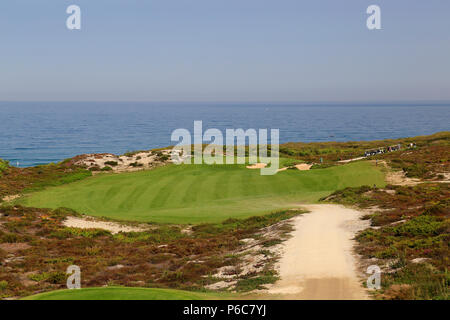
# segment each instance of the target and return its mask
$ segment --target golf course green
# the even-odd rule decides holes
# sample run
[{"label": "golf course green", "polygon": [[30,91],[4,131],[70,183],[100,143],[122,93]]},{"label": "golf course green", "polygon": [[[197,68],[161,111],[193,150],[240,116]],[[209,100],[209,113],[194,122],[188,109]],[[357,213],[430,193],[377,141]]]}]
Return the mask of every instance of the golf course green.
[{"label": "golf course green", "polygon": [[295,206],[301,203],[311,203],[339,189],[364,185],[384,186],[384,174],[369,162],[357,162],[344,165],[306,171],[286,170],[271,176],[261,176],[259,170],[246,169],[244,165],[169,165],[149,171],[117,174],[101,174],[76,182],[39,191],[28,195],[19,200],[24,205],[42,208],[51,208],[66,207],[88,215],[106,217],[121,220],[164,223],[194,223],[219,222],[229,218],[243,218]]},{"label": "golf course green", "polygon": [[212,294],[184,291],[180,290],[166,289],[142,288],[120,287],[103,287],[101,288],[90,288],[67,290],[60,290],[43,293],[24,298],[23,300],[206,300],[221,299],[225,298],[225,294]]}]

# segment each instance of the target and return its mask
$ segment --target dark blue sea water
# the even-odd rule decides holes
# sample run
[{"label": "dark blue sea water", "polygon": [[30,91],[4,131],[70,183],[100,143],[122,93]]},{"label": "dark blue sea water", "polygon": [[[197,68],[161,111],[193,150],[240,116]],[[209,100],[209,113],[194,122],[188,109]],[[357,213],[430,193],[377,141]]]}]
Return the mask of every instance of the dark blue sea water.
[{"label": "dark blue sea water", "polygon": [[216,128],[223,130],[227,128],[255,128],[280,129],[280,142],[299,141],[309,142],[316,141],[332,141],[367,140],[393,138],[431,134],[440,131],[450,131],[450,104],[424,104],[336,105],[252,104],[137,103],[77,102],[53,103],[35,102],[0,102],[0,157],[11,161],[12,165],[28,166],[59,161],[79,154],[107,152],[121,154],[127,151],[163,147],[174,144],[170,139],[173,129],[185,128],[193,132],[193,120],[203,120],[203,129]]}]

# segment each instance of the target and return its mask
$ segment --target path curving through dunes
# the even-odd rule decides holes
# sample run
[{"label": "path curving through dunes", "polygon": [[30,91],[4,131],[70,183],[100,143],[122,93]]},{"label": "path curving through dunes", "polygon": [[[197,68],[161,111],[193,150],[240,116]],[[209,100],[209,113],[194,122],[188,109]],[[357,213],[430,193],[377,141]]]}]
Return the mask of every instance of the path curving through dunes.
[{"label": "path curving through dunes", "polygon": [[278,265],[281,279],[268,290],[269,293],[283,298],[296,299],[328,299],[332,300],[361,299],[369,299],[366,291],[362,286],[356,270],[356,261],[352,251],[354,242],[353,238],[357,231],[367,228],[367,222],[360,220],[361,212],[338,205],[325,204],[303,206],[311,211],[294,219],[295,228],[290,239],[286,242],[284,251]]}]

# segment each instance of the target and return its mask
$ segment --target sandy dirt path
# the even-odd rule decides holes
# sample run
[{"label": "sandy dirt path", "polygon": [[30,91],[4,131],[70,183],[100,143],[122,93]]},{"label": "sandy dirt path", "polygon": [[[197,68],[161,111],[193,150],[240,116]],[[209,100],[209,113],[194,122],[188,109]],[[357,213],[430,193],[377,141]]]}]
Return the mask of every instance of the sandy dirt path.
[{"label": "sandy dirt path", "polygon": [[362,214],[355,210],[336,205],[322,204],[303,206],[311,211],[294,219],[295,228],[291,238],[286,241],[284,251],[278,265],[281,279],[270,288],[268,292],[281,298],[299,299],[368,299],[368,296],[357,275],[356,260],[353,254],[354,236],[358,230],[364,229],[368,226],[367,222],[359,219]]}]

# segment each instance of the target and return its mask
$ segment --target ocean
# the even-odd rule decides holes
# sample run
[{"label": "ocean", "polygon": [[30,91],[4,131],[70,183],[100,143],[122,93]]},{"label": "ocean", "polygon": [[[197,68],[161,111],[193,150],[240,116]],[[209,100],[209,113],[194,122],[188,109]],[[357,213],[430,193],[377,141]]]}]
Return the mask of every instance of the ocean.
[{"label": "ocean", "polygon": [[149,149],[173,145],[171,138],[172,131],[178,128],[185,128],[193,132],[193,124],[195,120],[203,120],[203,130],[216,127],[224,132],[226,128],[280,129],[280,143],[295,141],[309,142],[328,141],[352,141],[396,138],[430,134],[450,130],[450,104],[427,104],[423,103],[409,104],[308,104],[242,103],[165,103],[113,102],[0,102],[0,158],[10,160],[12,164],[22,167],[55,162],[84,153],[109,153],[122,154],[128,151]]}]

